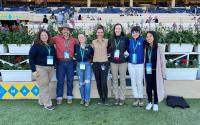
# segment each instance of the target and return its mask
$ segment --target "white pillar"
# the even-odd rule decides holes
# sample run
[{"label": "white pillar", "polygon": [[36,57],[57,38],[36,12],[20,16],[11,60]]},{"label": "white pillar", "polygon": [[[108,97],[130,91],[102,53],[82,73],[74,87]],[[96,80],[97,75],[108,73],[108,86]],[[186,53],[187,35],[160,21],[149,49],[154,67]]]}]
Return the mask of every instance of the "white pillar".
[{"label": "white pillar", "polygon": [[175,7],[176,0],[172,0],[171,3],[171,7]]},{"label": "white pillar", "polygon": [[185,0],[184,4],[189,4],[189,0]]},{"label": "white pillar", "polygon": [[123,5],[124,5],[124,0],[120,0],[120,4]]},{"label": "white pillar", "polygon": [[153,0],[152,3],[155,4],[157,3],[157,0]]},{"label": "white pillar", "polygon": [[1,0],[0,2],[0,6],[2,9],[3,5],[3,1]]},{"label": "white pillar", "polygon": [[128,6],[133,7],[133,0],[130,0],[130,5]]},{"label": "white pillar", "polygon": [[91,7],[91,0],[87,0],[87,7]]}]

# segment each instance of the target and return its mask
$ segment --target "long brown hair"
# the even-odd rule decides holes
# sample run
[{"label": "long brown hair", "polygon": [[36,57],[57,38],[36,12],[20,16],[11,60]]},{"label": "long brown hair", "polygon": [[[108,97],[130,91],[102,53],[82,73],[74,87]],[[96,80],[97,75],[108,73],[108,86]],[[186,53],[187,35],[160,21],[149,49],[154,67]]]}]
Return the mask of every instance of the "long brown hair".
[{"label": "long brown hair", "polygon": [[[148,33],[152,35],[154,39],[153,43],[153,47],[158,47],[158,38],[159,40],[158,36],[159,37],[155,31],[149,31],[148,30],[147,35]],[[150,45],[146,40],[146,47],[149,47]]]},{"label": "long brown hair", "polygon": [[116,37],[115,31],[115,27],[119,25],[120,26],[122,31],[121,32],[120,36],[124,36],[123,37],[125,36],[124,30],[122,24],[118,23],[116,23],[113,28],[113,36],[111,37]]},{"label": "long brown hair", "polygon": [[112,42],[111,41],[111,46],[108,48],[110,49],[115,47],[114,39],[116,38],[115,29],[115,27],[119,25],[119,27],[120,25],[122,30],[120,36],[121,37],[125,37],[125,33],[124,33],[122,24],[118,23],[116,23],[113,28],[113,34],[111,38]]},{"label": "long brown hair", "polygon": [[41,33],[43,32],[47,33],[48,37],[47,43],[50,45],[52,44],[52,40],[50,34],[47,30],[43,29],[40,29],[36,36],[36,39],[34,40],[34,44],[43,44],[43,42],[40,37]]},{"label": "long brown hair", "polygon": [[[104,31],[102,32],[105,33],[105,30],[103,25],[99,24],[96,29],[96,34],[98,30],[101,29]],[[97,34],[96,37],[97,39]],[[104,34],[104,35],[105,35],[106,34]]]}]

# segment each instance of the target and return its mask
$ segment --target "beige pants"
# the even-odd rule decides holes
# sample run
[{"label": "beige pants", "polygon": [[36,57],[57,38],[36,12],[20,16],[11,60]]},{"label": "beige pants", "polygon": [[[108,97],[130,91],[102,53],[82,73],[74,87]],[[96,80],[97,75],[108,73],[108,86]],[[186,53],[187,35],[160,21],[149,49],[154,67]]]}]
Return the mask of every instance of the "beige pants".
[{"label": "beige pants", "polygon": [[[127,70],[127,63],[123,63],[119,64],[111,63],[112,80],[113,82],[113,93],[115,97],[115,99],[125,100],[125,93],[126,87],[126,83],[125,79]],[[118,85],[118,72],[120,76],[120,85]]]},{"label": "beige pants", "polygon": [[38,77],[36,77],[36,80],[39,86],[40,92],[39,96],[39,100],[38,100],[40,104],[42,104],[46,107],[51,106],[52,104],[52,102],[50,96],[49,88],[51,79],[53,74],[53,70],[54,70],[53,66],[38,66],[37,64],[36,69],[37,73],[38,71]]}]

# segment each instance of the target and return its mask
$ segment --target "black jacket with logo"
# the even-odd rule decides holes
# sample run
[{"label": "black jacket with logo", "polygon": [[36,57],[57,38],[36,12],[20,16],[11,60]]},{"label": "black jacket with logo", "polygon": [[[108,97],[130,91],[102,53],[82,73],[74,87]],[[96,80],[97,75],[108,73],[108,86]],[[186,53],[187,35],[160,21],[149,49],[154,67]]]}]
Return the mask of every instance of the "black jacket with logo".
[{"label": "black jacket with logo", "polygon": [[[108,46],[107,51],[108,49],[108,54],[110,54],[109,61],[113,63],[124,63],[128,61],[124,54],[124,53],[128,48],[128,38],[125,36],[116,36],[118,37],[113,37],[108,40]],[[119,59],[120,60],[116,60],[114,57],[115,50],[117,50],[117,49],[120,50]],[[117,45],[119,41],[120,41],[119,45],[116,47],[118,48],[116,48],[115,41],[116,40]]]}]

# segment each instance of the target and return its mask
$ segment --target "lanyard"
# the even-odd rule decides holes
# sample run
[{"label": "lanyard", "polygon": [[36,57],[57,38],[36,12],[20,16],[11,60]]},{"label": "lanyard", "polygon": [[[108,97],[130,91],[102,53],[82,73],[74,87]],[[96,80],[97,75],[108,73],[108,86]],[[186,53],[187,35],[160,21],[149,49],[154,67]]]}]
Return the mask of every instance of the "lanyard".
[{"label": "lanyard", "polygon": [[121,41],[120,39],[117,44],[117,40],[115,38],[114,40],[116,48],[116,50],[119,45]]},{"label": "lanyard", "polygon": [[68,49],[69,43],[70,45],[70,40],[72,39],[68,38],[68,43],[66,43],[66,39],[64,37],[64,43],[66,48]]},{"label": "lanyard", "polygon": [[152,51],[152,47],[149,47],[148,50],[148,62],[151,63],[151,59]]},{"label": "lanyard", "polygon": [[[133,44],[133,50],[135,54],[137,47],[139,43],[139,41],[137,41],[135,46],[134,42],[135,43],[134,41]],[[136,41],[136,40],[135,39],[135,41]]]},{"label": "lanyard", "polygon": [[50,55],[51,51],[51,47],[49,45],[45,44],[45,46],[48,51],[48,54],[50,57],[51,53]]},{"label": "lanyard", "polygon": [[82,61],[83,62],[85,51],[85,49],[81,49],[81,46],[80,49]]}]

